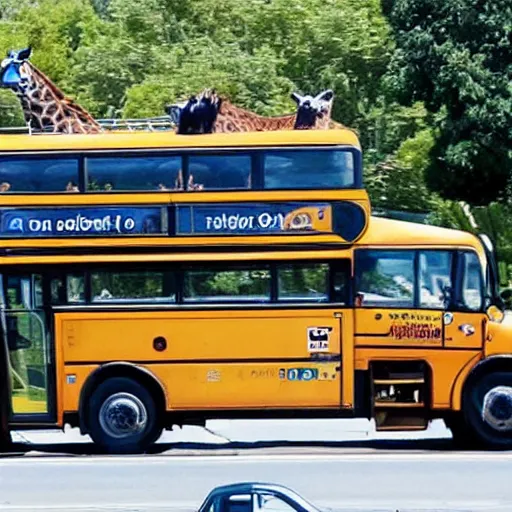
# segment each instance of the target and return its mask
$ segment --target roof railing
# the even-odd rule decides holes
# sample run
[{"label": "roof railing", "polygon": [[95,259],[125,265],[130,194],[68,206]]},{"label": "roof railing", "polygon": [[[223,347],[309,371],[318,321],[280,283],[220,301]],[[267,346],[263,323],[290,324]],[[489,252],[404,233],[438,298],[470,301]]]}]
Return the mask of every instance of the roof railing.
[{"label": "roof railing", "polygon": [[[138,119],[101,119],[97,120],[98,124],[106,131],[169,131],[174,130],[176,126],[168,115],[158,117]],[[27,125],[19,127],[0,127],[0,134],[54,134],[51,129],[38,130],[30,129]]]},{"label": "roof railing", "polygon": [[105,129],[113,131],[121,130],[136,131],[150,131],[173,130],[176,126],[168,115],[158,117],[139,119],[100,119],[96,121]]}]

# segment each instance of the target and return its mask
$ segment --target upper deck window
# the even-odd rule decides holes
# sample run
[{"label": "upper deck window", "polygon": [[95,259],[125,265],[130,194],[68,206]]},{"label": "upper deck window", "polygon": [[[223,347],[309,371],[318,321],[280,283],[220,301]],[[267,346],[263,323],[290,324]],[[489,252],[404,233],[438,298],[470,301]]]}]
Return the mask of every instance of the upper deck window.
[{"label": "upper deck window", "polygon": [[350,188],[355,186],[354,157],[352,151],[342,150],[286,150],[266,151],[264,158],[264,189],[319,189]]},{"label": "upper deck window", "polygon": [[0,157],[0,192],[4,193],[8,192],[19,193],[55,192],[78,191],[79,169],[78,159],[74,158],[43,158],[39,157],[31,158],[10,158]]},{"label": "upper deck window", "polygon": [[251,157],[247,154],[229,154],[227,155],[210,155],[198,156],[194,155],[189,157],[189,178],[186,190],[245,189],[251,188]]},{"label": "upper deck window", "polygon": [[110,152],[69,154],[57,157],[49,154],[0,156],[0,192],[36,193],[40,192],[55,193],[79,192],[92,193],[117,192],[124,193],[137,192],[181,191],[290,190],[321,190],[354,188],[362,186],[359,154],[354,148],[331,147],[257,148],[222,149],[199,148],[162,151],[150,149],[131,152],[114,150]]},{"label": "upper deck window", "polygon": [[182,167],[182,156],[135,156],[89,157],[86,161],[88,180],[88,191],[92,192],[125,191],[146,191],[173,190],[182,188],[182,175],[180,171]]}]

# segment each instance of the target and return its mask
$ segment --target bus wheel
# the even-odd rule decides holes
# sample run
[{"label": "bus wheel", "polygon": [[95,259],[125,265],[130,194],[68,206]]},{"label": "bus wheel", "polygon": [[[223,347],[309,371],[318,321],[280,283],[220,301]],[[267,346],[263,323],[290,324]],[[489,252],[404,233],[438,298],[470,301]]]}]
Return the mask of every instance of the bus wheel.
[{"label": "bus wheel", "polygon": [[480,443],[490,449],[512,449],[512,373],[497,372],[485,375],[473,384],[465,393],[463,406],[467,422]]},{"label": "bus wheel", "polygon": [[452,432],[453,443],[454,447],[460,449],[471,448],[475,443],[473,431],[467,423],[462,412],[454,412],[444,419],[447,428]]},{"label": "bus wheel", "polygon": [[88,422],[90,434],[94,442],[110,453],[140,453],[145,451],[147,447],[157,440],[162,431],[159,414],[154,401],[147,389],[136,381],[126,377],[113,377],[104,381],[95,389],[90,398],[88,409]]}]

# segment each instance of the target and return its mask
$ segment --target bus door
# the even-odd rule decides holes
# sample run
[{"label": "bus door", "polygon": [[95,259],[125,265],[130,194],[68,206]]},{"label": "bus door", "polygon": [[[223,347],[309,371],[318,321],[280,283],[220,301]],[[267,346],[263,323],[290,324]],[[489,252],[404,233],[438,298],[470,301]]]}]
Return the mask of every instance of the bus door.
[{"label": "bus door", "polygon": [[355,323],[356,345],[361,346],[444,348],[481,348],[484,335],[484,315],[482,311],[482,273],[477,254],[469,251],[437,250],[366,249],[356,251],[355,267],[356,283],[356,302]]},{"label": "bus door", "polygon": [[3,274],[2,283],[3,299],[1,305],[1,313],[5,339],[7,347],[11,397],[11,422],[15,424],[29,422],[47,422],[52,420],[54,416],[51,406],[54,402],[51,398],[52,368],[49,331],[47,325],[47,315],[43,302],[43,278],[41,274],[30,273]]}]

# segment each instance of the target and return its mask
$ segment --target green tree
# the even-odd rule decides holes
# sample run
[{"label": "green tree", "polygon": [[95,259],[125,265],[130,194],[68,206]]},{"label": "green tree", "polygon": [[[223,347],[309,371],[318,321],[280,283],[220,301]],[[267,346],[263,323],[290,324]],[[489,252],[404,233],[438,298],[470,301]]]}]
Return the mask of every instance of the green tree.
[{"label": "green tree", "polygon": [[158,73],[149,76],[141,83],[135,85],[127,91],[127,99],[124,111],[125,117],[138,117],[164,114],[164,105],[178,99],[186,99],[188,95],[196,93],[207,87],[214,86],[221,95],[225,95],[238,104],[265,115],[277,114],[294,110],[294,105],[290,99],[290,95],[295,85],[287,78],[279,74],[280,60],[271,49],[263,47],[258,49],[252,54],[245,54],[236,43],[219,45],[206,38],[192,40],[182,44],[174,45],[166,54],[166,59],[160,67]]},{"label": "green tree", "polygon": [[510,172],[512,161],[512,89],[510,85],[512,74],[512,5],[509,0],[446,0],[442,2],[435,0],[382,0],[393,29],[397,46],[386,81],[388,87],[402,103],[409,104],[414,101],[424,101],[428,110],[439,114],[437,121],[438,132],[431,153],[430,164],[426,173],[428,184],[446,198],[464,200],[471,204],[482,205],[496,199],[503,199],[510,196]]}]

